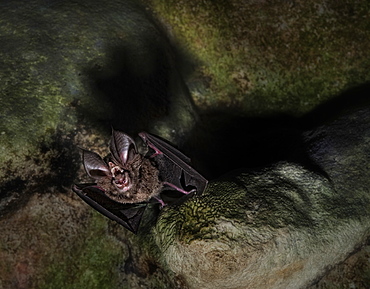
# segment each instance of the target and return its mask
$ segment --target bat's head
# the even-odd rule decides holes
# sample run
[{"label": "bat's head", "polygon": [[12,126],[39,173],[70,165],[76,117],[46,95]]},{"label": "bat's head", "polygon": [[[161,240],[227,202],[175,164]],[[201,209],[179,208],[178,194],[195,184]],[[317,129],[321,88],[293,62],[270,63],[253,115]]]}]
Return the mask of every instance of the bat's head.
[{"label": "bat's head", "polygon": [[[85,150],[83,150],[83,161],[85,169],[88,175],[93,178],[99,183],[103,184],[103,188],[108,190],[113,196],[120,196],[131,189],[135,185],[137,176],[133,170],[137,170],[140,165],[141,155],[138,154],[134,140],[129,136],[121,132],[113,130],[112,137],[109,146],[111,155],[103,160],[97,153]],[[110,188],[113,184],[114,188]]]}]

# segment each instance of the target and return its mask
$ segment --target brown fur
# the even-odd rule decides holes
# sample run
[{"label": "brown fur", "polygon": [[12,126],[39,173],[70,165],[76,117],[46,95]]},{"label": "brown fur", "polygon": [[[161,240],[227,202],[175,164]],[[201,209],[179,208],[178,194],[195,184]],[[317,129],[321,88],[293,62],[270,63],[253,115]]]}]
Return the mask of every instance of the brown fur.
[{"label": "brown fur", "polygon": [[159,195],[162,185],[158,177],[158,170],[150,161],[138,153],[131,162],[127,164],[128,165],[122,169],[129,171],[129,175],[132,182],[132,187],[128,191],[124,192],[119,192],[116,188],[111,179],[105,178],[98,182],[98,185],[105,189],[105,193],[112,199],[118,202],[123,203],[135,203],[147,201],[153,197]]}]

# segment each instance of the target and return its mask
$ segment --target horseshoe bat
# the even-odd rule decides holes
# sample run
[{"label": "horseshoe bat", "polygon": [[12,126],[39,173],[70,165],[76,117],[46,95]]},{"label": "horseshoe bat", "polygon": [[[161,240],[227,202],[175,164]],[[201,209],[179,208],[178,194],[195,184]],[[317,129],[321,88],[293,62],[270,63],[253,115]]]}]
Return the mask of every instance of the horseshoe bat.
[{"label": "horseshoe bat", "polygon": [[190,165],[190,159],[164,140],[151,134],[144,132],[139,134],[145,145],[147,150],[146,154],[139,154],[135,141],[125,133],[113,130],[109,146],[110,154],[103,158],[94,152],[82,149],[83,164],[88,175],[96,181],[96,183],[77,184],[73,185],[73,191],[87,203],[104,215],[117,222],[132,232],[136,233],[140,225],[140,221],[149,202],[158,202],[161,208],[166,205],[164,200],[168,194],[172,194],[172,202],[168,200],[167,204],[182,202],[185,196],[200,195],[205,189],[208,181],[194,169]]}]

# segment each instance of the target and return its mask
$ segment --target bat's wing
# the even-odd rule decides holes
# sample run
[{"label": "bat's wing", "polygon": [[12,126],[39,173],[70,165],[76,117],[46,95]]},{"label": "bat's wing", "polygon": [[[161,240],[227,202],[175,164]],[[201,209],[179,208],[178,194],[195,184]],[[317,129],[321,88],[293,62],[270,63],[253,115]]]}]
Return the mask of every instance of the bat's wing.
[{"label": "bat's wing", "polygon": [[73,186],[73,191],[87,203],[102,214],[115,221],[134,233],[138,231],[141,219],[143,215],[147,205],[147,203],[128,204],[124,204],[120,203],[114,201],[104,194],[104,191],[94,184],[77,184]]},{"label": "bat's wing", "polygon": [[165,190],[170,189],[186,192],[195,192],[199,195],[201,195],[207,186],[208,181],[190,165],[190,159],[183,154],[178,150],[159,137],[147,133],[143,132],[138,134],[155,153],[151,156],[154,159],[158,166],[160,177],[165,184],[170,185]]}]

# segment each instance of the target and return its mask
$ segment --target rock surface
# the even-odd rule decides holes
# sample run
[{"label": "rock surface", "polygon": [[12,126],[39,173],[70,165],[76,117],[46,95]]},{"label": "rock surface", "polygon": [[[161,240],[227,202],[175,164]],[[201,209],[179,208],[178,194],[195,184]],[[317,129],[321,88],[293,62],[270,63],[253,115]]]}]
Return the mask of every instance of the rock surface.
[{"label": "rock surface", "polygon": [[[336,98],[343,89],[369,81],[368,58],[368,8],[366,1],[344,2],[341,7],[334,1],[285,1],[279,5],[263,1],[235,2],[226,3],[167,1],[146,1],[170,30],[196,58],[195,74],[186,79],[192,95],[191,99],[181,73],[188,72],[186,64],[191,58],[175,44],[147,9],[133,1],[62,1],[17,0],[0,3],[0,229],[0,288],[309,288],[366,287],[369,275],[368,247],[348,258],[350,254],[364,245],[369,238],[369,107],[366,101],[348,112],[356,96],[367,95],[370,89],[365,85],[347,95],[342,110],[335,102],[303,118],[275,116],[280,113],[299,116],[331,97]],[[154,132],[180,145],[184,152],[193,158],[197,167],[213,180],[204,195],[190,200],[182,206],[165,208],[156,221],[157,208],[148,209],[137,237],[92,210],[70,191],[72,184],[86,179],[81,164],[78,146],[106,154],[111,126],[133,135],[142,130]],[[199,118],[194,110],[193,98],[202,114]],[[223,173],[240,167],[246,168],[220,177]],[[335,265],[327,277],[315,283]],[[205,113],[215,108],[217,113]]]}]

